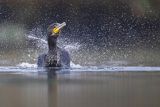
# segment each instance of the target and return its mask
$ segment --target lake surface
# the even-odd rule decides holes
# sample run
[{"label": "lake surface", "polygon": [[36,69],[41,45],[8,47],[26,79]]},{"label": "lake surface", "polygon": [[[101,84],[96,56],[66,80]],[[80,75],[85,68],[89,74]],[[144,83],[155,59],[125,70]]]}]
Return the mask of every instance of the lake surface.
[{"label": "lake surface", "polygon": [[[20,68],[16,73],[16,68],[4,69],[1,68],[0,79],[0,107],[159,107],[160,105],[159,98],[160,100],[160,72],[158,72],[158,68],[150,68],[150,71],[148,73],[145,69],[140,71],[127,71],[127,68],[120,70],[120,73],[117,68],[115,71],[107,70],[107,68],[104,70],[97,69],[97,71],[92,69],[84,71],[83,69],[75,70],[75,72],[72,68],[72,72],[68,73],[60,73],[55,76],[52,76],[52,78],[48,78],[47,73],[41,73],[35,72],[37,71],[32,72],[28,69],[23,69],[23,72],[20,72]],[[4,72],[1,71],[4,70]]]}]

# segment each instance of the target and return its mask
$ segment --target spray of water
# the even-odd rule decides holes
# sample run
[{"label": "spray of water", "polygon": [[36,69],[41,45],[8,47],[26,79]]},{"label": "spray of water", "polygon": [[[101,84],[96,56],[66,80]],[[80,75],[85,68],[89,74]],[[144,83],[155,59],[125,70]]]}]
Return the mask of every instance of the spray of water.
[{"label": "spray of water", "polygon": [[[109,43],[106,40],[100,39],[101,37],[95,41],[91,38],[95,36],[90,35],[86,32],[82,32],[85,34],[82,34],[84,40],[86,41],[80,41],[81,38],[74,38],[76,34],[81,34],[75,32],[76,30],[74,32],[75,34],[70,34],[66,33],[61,35],[58,39],[58,46],[64,48],[69,51],[71,58],[73,63],[70,65],[77,66],[75,65],[88,66],[99,66],[103,65],[112,66],[128,66],[132,65],[137,66],[147,66],[159,64],[159,60],[157,60],[159,57],[159,51],[156,52],[148,49],[149,50],[135,49],[131,49],[127,48],[125,49],[121,47],[113,47],[112,49],[112,46],[108,47],[107,43]],[[32,30],[27,34],[25,36],[25,41],[23,37],[23,42],[26,41],[24,45],[28,48],[23,48],[19,50],[15,50],[15,49],[7,51],[8,52],[1,52],[0,55],[1,59],[0,64],[3,65],[14,66],[18,64],[18,66],[33,66],[31,65],[26,65],[29,64],[36,64],[38,55],[47,52],[47,48],[48,48],[46,39],[46,35],[41,27],[39,28],[37,27]],[[100,43],[103,45],[98,46],[93,43]],[[19,46],[18,41],[13,43],[17,43],[18,44],[14,46]],[[110,44],[110,45],[114,44],[110,42]],[[98,35],[101,36],[101,34]],[[6,41],[8,40],[7,38]],[[116,45],[116,40],[115,43]]]},{"label": "spray of water", "polygon": [[[47,52],[48,47],[47,42],[44,38],[36,37],[37,36],[33,34],[33,32],[27,35],[26,36],[27,40],[33,45],[37,48],[36,49],[40,50],[40,52],[42,52],[41,50],[43,50],[43,52]],[[62,39],[58,40],[58,46],[60,46],[60,47],[65,49],[71,54],[79,50],[81,46],[81,45],[77,43],[69,42],[66,38],[64,39],[60,38]],[[16,66],[21,67],[37,67],[37,65],[35,64],[31,64],[28,62],[22,62]],[[82,67],[78,64],[74,64],[72,61],[71,63],[71,67]],[[29,55],[30,57],[32,53],[30,53]],[[42,54],[42,53],[38,53],[41,54]]]}]

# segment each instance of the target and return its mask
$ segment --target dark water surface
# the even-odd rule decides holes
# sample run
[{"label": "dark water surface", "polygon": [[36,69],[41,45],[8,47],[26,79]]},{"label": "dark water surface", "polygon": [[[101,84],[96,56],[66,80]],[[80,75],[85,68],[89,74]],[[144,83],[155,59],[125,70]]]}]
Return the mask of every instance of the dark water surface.
[{"label": "dark water surface", "polygon": [[159,107],[160,105],[159,98],[160,100],[160,72],[156,72],[151,72],[82,72],[66,74],[59,74],[53,78],[48,78],[46,74],[30,73],[0,73],[0,107]]}]

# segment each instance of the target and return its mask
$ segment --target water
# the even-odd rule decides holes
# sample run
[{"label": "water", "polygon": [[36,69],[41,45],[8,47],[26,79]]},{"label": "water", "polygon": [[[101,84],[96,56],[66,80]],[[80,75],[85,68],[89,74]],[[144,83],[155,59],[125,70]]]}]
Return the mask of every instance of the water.
[{"label": "water", "polygon": [[[159,98],[160,100],[160,72],[154,72],[156,71],[160,71],[160,67],[149,67],[150,69],[142,67],[137,67],[137,69],[131,67],[111,67],[99,68],[91,67],[85,68],[85,71],[83,70],[84,68],[72,68],[70,73],[57,73],[57,76],[53,76],[52,78],[48,78],[47,73],[38,73],[36,68],[32,67],[28,68],[20,67],[8,67],[5,69],[3,69],[7,67],[1,67],[0,80],[0,107],[99,107],[97,106],[104,107],[159,107],[160,105]],[[146,72],[148,69],[149,72]],[[136,71],[139,70],[140,72]]]},{"label": "water", "polygon": [[62,38],[59,39],[59,43],[63,47],[68,50],[71,56],[72,60],[70,69],[65,69],[56,72],[57,76],[53,75],[51,76],[44,72],[44,69],[37,69],[36,61],[39,54],[47,51],[47,43],[43,38],[39,38],[33,35],[27,35],[26,43],[26,47],[20,47],[20,49],[10,48],[3,49],[0,53],[0,107],[99,107],[97,106],[104,107],[156,107],[160,106],[159,100],[160,98],[159,92],[160,88],[159,84],[160,80],[159,54],[159,50],[145,49],[125,49],[125,50],[117,48],[113,49],[109,49],[107,48],[101,49],[93,47],[95,49],[90,49],[84,44],[80,44],[77,42],[67,42],[68,39]]},{"label": "water", "polygon": [[64,69],[55,73],[57,73],[56,77],[55,75],[50,76],[42,69],[37,69],[36,61],[39,53],[42,53],[42,51],[46,51],[46,41],[42,39],[29,35],[28,38],[34,43],[26,46],[28,48],[20,49],[5,49],[0,52],[0,59],[1,57],[0,65],[0,107],[99,107],[150,107],[156,107],[160,106],[159,100],[160,98],[159,92],[160,88],[159,83],[160,82],[159,51],[141,50],[137,51],[131,50],[133,51],[119,50],[110,50],[108,49],[103,51],[86,49],[84,45],[76,43],[68,43],[60,39],[60,44],[65,45],[65,47],[70,53],[72,60],[70,69]]},{"label": "water", "polygon": [[39,38],[33,35],[27,35],[27,47],[22,47],[19,49],[15,48],[7,49],[9,48],[3,49],[0,53],[0,107],[99,107],[150,107],[156,107],[160,106],[159,100],[160,98],[159,92],[160,88],[159,84],[160,80],[159,51],[152,50],[148,49],[144,50],[138,49],[127,50],[115,49],[98,49],[100,48],[89,49],[84,44],[80,44],[76,42],[69,42],[65,39],[60,38],[59,42],[64,48],[68,50],[71,56],[72,60],[70,69],[65,69],[55,72],[58,74],[50,76],[42,69],[37,69],[36,63],[38,54],[47,51],[47,43],[43,38]]}]

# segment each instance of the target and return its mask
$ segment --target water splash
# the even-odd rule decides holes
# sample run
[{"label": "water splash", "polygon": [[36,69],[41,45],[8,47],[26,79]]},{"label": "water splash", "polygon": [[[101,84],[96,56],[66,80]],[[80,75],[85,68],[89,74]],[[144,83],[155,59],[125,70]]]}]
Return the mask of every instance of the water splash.
[{"label": "water splash", "polygon": [[39,38],[32,34],[33,35],[27,35],[27,37],[28,41],[32,43],[32,45],[36,45],[37,48],[42,49],[48,49],[47,45],[47,41],[45,39]]},{"label": "water splash", "polygon": [[32,64],[25,62],[23,62],[19,64],[18,63],[17,67],[30,68],[37,68],[37,64]]},{"label": "water splash", "polygon": [[[17,67],[26,68],[37,68],[37,64],[32,64],[27,62],[23,62],[19,64],[18,63]],[[72,61],[70,65],[71,65],[71,68],[81,68],[82,66],[78,64],[74,64]]]},{"label": "water splash", "polygon": [[[68,41],[66,43],[66,39],[61,39],[61,42],[59,39],[58,44],[58,45],[68,50],[78,50],[79,49],[81,45],[78,43],[72,43]],[[46,48],[47,46],[47,41],[43,38],[39,38],[32,34],[31,35],[27,35],[28,40],[32,40],[32,42],[36,42],[37,46],[37,47],[42,48]]]}]

